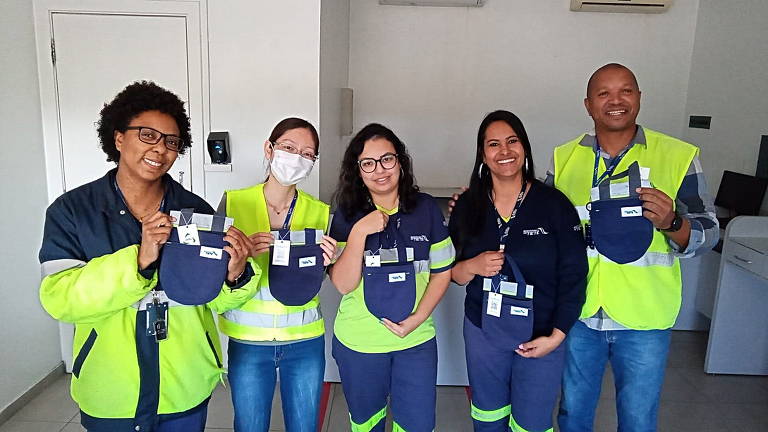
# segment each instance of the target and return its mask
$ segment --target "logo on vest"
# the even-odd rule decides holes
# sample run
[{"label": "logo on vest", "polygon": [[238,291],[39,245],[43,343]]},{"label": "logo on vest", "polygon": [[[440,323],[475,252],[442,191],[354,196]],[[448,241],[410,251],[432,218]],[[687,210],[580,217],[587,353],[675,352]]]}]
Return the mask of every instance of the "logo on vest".
[{"label": "logo on vest", "polygon": [[621,210],[621,216],[624,217],[635,217],[642,216],[642,206],[634,206],[630,207],[622,207]]},{"label": "logo on vest", "polygon": [[400,273],[393,273],[388,275],[388,279],[390,283],[395,282],[404,282],[406,279],[406,273],[402,272]]},{"label": "logo on vest", "polygon": [[539,234],[545,235],[549,234],[544,228],[540,227],[535,229],[524,230],[522,231],[523,235],[530,236],[536,236],[541,235]]},{"label": "logo on vest", "polygon": [[411,237],[410,235],[410,240],[416,242],[428,242],[429,240],[427,236],[425,235],[412,235]]},{"label": "logo on vest", "polygon": [[222,258],[222,254],[223,250],[221,249],[214,248],[203,246],[201,246],[199,256],[205,258],[221,260]]},{"label": "logo on vest", "polygon": [[315,266],[316,262],[316,258],[313,256],[309,256],[311,257],[307,257],[299,258],[299,268]]}]

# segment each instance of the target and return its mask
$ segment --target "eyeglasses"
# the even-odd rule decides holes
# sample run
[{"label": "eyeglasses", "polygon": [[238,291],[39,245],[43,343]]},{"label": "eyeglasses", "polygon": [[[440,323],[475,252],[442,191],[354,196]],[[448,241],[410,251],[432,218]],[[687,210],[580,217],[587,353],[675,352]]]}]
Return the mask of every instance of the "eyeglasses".
[{"label": "eyeglasses", "polygon": [[167,149],[178,152],[180,151],[184,144],[184,140],[180,137],[176,135],[166,134],[160,132],[153,128],[142,126],[131,126],[124,128],[127,130],[138,130],[138,136],[139,140],[145,143],[154,145],[160,142],[161,139],[164,139],[164,144]]},{"label": "eyeglasses", "polygon": [[319,158],[319,154],[317,154],[313,151],[309,149],[301,150],[301,151],[294,145],[290,143],[286,142],[277,142],[275,143],[270,143],[274,149],[281,150],[293,154],[298,154],[302,157],[306,159],[314,162]]},{"label": "eyeglasses", "polygon": [[391,153],[386,153],[378,159],[370,158],[364,158],[357,161],[360,168],[363,172],[367,173],[371,173],[375,171],[377,164],[381,165],[383,169],[388,170],[393,168],[396,164],[398,160],[398,155]]}]

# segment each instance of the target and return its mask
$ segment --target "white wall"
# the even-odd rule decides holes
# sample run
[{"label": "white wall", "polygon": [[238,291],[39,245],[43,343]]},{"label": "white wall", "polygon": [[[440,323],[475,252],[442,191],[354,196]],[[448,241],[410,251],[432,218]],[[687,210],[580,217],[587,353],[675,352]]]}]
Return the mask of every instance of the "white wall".
[{"label": "white wall", "polygon": [[432,187],[466,185],[471,167],[478,125],[485,114],[495,109],[509,109],[521,117],[532,140],[537,171],[543,175],[555,146],[589,129],[591,124],[582,104],[587,79],[594,69],[608,62],[619,61],[636,71],[643,95],[640,123],[679,136],[683,130],[686,94],[698,4],[697,0],[675,1],[667,14],[633,14],[579,13],[569,12],[568,1],[514,0],[494,0],[479,8],[447,8],[380,6],[377,0],[352,1],[351,16],[350,85],[355,91],[355,125],[357,129],[374,120],[390,126],[407,144],[415,162],[415,171],[420,185]]},{"label": "white wall", "polygon": [[[319,97],[320,3],[303,0],[282,0],[273,2],[242,0],[217,0],[207,2],[208,16],[210,87],[210,119],[212,131],[229,131],[232,160],[232,172],[206,172],[205,198],[215,206],[224,190],[248,186],[265,180],[263,145],[276,123],[286,117],[295,116],[305,118],[317,127],[319,120]],[[314,169],[311,177],[298,186],[314,195],[318,195],[320,169]]]},{"label": "white wall", "polygon": [[349,55],[350,36],[349,31],[349,20],[350,0],[322,0],[320,16],[320,131],[321,144],[320,151],[321,155],[320,174],[320,199],[329,203],[337,183],[341,159],[346,145],[348,141],[347,137],[341,136],[341,88],[348,87]]},{"label": "white wall", "polygon": [[61,362],[57,324],[41,308],[38,298],[40,270],[37,255],[39,249],[47,200],[35,44],[33,25],[32,3],[24,0],[0,2],[0,26],[3,30],[3,36],[0,40],[0,56],[3,60],[0,82],[0,169],[1,174],[0,189],[4,220],[0,227],[0,236],[3,240],[3,246],[0,250],[0,299],[0,364],[0,411],[58,366]]},{"label": "white wall", "polygon": [[[710,189],[713,193],[717,192],[723,169],[754,175],[761,136],[768,134],[768,54],[768,42],[768,2],[761,0],[739,0],[733,1],[701,0],[692,59],[690,82],[686,110],[688,115],[712,115],[711,129],[686,129],[684,137],[701,148],[701,157]],[[763,213],[768,213],[768,199],[763,204]]]}]

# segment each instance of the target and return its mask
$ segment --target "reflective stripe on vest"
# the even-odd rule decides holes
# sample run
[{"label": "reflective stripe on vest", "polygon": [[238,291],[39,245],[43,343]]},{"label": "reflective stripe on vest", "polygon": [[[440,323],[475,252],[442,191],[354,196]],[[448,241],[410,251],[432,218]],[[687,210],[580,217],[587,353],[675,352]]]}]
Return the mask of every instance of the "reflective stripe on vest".
[{"label": "reflective stripe on vest", "polygon": [[300,326],[316,321],[322,318],[319,308],[314,308],[292,313],[276,315],[263,313],[257,313],[240,310],[232,310],[225,313],[225,317],[230,321],[237,323],[241,325],[257,327],[271,327],[280,328]]},{"label": "reflective stripe on vest", "polygon": [[[622,265],[613,262],[593,250],[588,249],[589,270],[586,302],[582,310],[581,318],[592,316],[602,307],[612,319],[625,326],[634,329],[664,329],[673,326],[680,306],[681,294],[681,279],[678,259],[674,256],[665,236],[655,230],[652,244],[644,256],[634,262]],[[622,172],[634,161],[638,161],[641,167],[651,168],[649,175],[652,185],[674,199],[685,175],[698,149],[690,144],[648,129],[639,128],[635,145],[628,152],[615,171]],[[591,185],[594,162],[594,151],[592,147],[581,143],[584,135],[555,149],[554,155],[555,169],[555,186],[568,197],[577,210],[583,223],[589,220],[585,206],[590,200]],[[606,169],[602,163],[600,170]]]},{"label": "reflective stripe on vest", "polygon": [[[227,312],[220,316],[220,329],[228,336],[244,340],[269,340],[288,341],[318,336],[324,334],[324,326],[317,296],[305,305],[299,306],[286,306],[275,300],[269,289],[269,277],[270,253],[264,253],[254,259],[262,270],[257,294],[238,310]],[[227,191],[226,209],[227,215],[234,218],[236,227],[248,235],[258,232],[271,232],[267,210],[263,193],[264,183],[243,189]],[[304,229],[308,228],[323,231],[317,235],[321,239],[322,233],[327,229],[329,214],[329,206],[298,189],[298,196],[294,212],[290,222],[290,235],[292,243],[304,243]]]}]

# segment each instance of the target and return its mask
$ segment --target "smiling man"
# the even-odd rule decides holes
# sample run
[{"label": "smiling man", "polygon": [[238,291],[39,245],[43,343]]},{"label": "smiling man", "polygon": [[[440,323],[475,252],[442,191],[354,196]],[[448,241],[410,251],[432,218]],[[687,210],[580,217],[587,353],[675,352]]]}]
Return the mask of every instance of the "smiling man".
[{"label": "smiling man", "polygon": [[[589,266],[587,296],[579,321],[571,330],[566,341],[566,363],[558,422],[562,432],[592,431],[606,363],[610,361],[615,381],[618,425],[620,431],[655,431],[659,401],[671,334],[680,306],[682,285],[678,258],[692,257],[712,248],[719,238],[719,231],[711,197],[708,193],[698,156],[699,150],[695,146],[636,124],[641,95],[635,76],[626,66],[613,63],[601,67],[590,76],[584,105],[594,122],[595,135],[585,134],[557,148],[546,181],[567,195],[577,209],[587,234]],[[607,224],[599,225],[594,213],[595,202],[607,199],[617,198],[636,197],[642,216],[633,216],[628,210]],[[639,251],[637,259],[621,260],[603,248],[597,238],[612,246],[622,242]],[[640,187],[630,187],[632,180],[603,185],[630,173],[635,163],[640,167],[635,171]],[[629,222],[644,226],[645,236],[634,237]],[[590,220],[590,202],[594,220]]]}]

